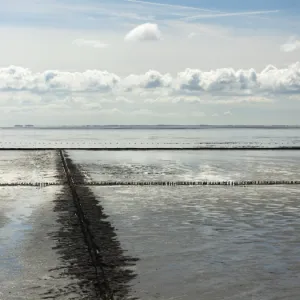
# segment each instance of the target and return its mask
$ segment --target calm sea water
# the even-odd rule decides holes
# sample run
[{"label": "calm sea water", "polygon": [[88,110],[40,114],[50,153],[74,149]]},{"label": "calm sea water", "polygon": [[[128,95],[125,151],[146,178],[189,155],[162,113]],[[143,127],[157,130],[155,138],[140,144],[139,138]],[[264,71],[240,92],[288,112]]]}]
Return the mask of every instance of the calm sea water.
[{"label": "calm sea water", "polygon": [[28,129],[2,129],[0,132],[0,148],[20,146],[23,147],[55,147],[59,146],[64,147],[133,147],[158,147],[169,147],[174,146],[191,147],[195,146],[202,147],[216,147],[220,146],[224,147],[251,146],[269,147],[276,146],[300,146],[300,129],[223,129],[169,130],[76,130],[50,130]]}]

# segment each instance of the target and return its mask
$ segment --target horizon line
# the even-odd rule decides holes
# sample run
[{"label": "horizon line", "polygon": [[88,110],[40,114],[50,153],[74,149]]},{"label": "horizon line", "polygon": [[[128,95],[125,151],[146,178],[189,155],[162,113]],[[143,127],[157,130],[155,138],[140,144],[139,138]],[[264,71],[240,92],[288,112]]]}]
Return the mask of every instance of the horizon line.
[{"label": "horizon line", "polygon": [[300,127],[300,124],[290,125],[292,124],[127,124],[102,124],[100,125],[96,124],[90,125],[92,124],[78,125],[73,124],[69,125],[43,125],[21,124],[16,124],[14,125],[0,126],[0,128],[30,129],[39,128],[90,128],[113,127],[120,127],[118,128],[127,127],[188,127],[244,127]]}]

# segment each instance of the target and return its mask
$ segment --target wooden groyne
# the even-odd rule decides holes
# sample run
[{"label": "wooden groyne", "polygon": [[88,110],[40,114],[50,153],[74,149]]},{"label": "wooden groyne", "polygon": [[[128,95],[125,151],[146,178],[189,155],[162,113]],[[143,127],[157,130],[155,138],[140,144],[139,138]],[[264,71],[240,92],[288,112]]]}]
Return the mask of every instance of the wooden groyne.
[{"label": "wooden groyne", "polygon": [[80,183],[75,183],[78,185],[105,186],[163,186],[236,186],[271,185],[293,185],[300,184],[300,180],[249,180],[245,181],[104,181],[96,182],[96,181]]},{"label": "wooden groyne", "polygon": [[70,191],[80,226],[94,270],[96,280],[95,287],[98,294],[98,298],[86,298],[89,299],[101,299],[105,300],[128,299],[129,291],[129,282],[136,277],[135,271],[127,268],[133,267],[138,259],[130,256],[126,255],[120,243],[117,239],[117,235],[114,228],[109,221],[103,210],[103,208],[92,191],[85,185],[79,186],[75,184],[75,179],[84,183],[83,175],[77,165],[61,150],[60,153],[61,160],[67,181],[67,185]]},{"label": "wooden groyne", "polygon": [[55,186],[60,186],[65,184],[67,183],[59,182],[10,182],[8,183],[0,183],[0,187],[3,186],[25,186],[38,187]]},{"label": "wooden groyne", "polygon": [[[73,181],[72,185],[87,186],[252,186],[259,185],[257,186],[274,185],[300,185],[300,180],[247,180],[245,181],[97,181],[81,182],[77,182]],[[13,182],[11,183],[0,183],[0,187],[3,186],[29,186],[36,187],[59,186],[68,184],[68,182],[19,182]]]}]

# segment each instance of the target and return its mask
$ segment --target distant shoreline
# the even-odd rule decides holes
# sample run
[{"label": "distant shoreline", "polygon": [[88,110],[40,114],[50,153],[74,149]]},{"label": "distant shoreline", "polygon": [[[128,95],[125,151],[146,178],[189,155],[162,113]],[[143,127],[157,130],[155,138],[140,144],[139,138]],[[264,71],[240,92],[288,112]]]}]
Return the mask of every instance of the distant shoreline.
[{"label": "distant shoreline", "polygon": [[32,130],[36,129],[41,130],[100,130],[163,130],[173,130],[210,129],[300,129],[300,125],[97,125],[75,126],[32,126],[28,127],[17,125],[19,126],[5,127],[0,127],[0,129],[9,130]]}]

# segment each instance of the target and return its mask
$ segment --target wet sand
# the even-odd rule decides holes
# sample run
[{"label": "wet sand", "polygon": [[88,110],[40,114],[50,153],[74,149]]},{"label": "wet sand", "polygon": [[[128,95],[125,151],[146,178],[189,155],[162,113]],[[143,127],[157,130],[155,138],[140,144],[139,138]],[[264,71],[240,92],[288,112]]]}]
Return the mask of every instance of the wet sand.
[{"label": "wet sand", "polygon": [[140,152],[99,152],[95,151],[89,152],[72,150],[68,152],[73,161],[80,167],[81,171],[85,176],[86,181],[192,181],[199,181],[203,180],[210,181],[277,180],[300,180],[300,168],[299,163],[300,157],[300,153],[296,151],[261,151],[257,152],[239,151],[204,151],[196,153],[191,151],[180,152],[166,151]]},{"label": "wet sand", "polygon": [[57,155],[57,151],[50,150],[40,151],[34,150],[36,151],[1,151],[0,156],[0,183],[10,183],[33,182],[46,182],[61,183],[63,179],[61,173],[57,169],[56,163]]},{"label": "wet sand", "polygon": [[[129,267],[135,264],[136,259],[124,255],[113,228],[107,220],[102,208],[95,199],[93,194],[87,187],[82,187],[77,191],[80,196],[80,209],[76,205],[71,187],[67,184],[60,187],[46,187],[41,189],[28,187],[1,187],[0,192],[3,196],[10,189],[7,197],[1,197],[2,204],[1,217],[1,266],[0,279],[3,284],[1,290],[0,299],[133,299],[129,294],[129,281],[135,277],[134,273]],[[55,158],[57,175],[61,177],[65,176],[61,158],[57,152]],[[14,213],[15,207],[24,209],[34,194],[36,200],[30,204],[26,215],[22,212]],[[92,239],[93,248],[97,250],[96,262],[92,255],[88,238]],[[81,224],[80,213],[85,215],[84,226],[90,232],[88,237]],[[18,237],[17,242],[13,243],[11,233]],[[23,189],[17,195],[15,189]],[[47,191],[51,193],[46,197]],[[8,233],[8,227],[12,229]]]},{"label": "wet sand", "polygon": [[[21,182],[27,178],[31,180],[57,182],[59,186],[33,187],[0,187],[0,280],[1,284],[0,299],[132,299],[233,300],[245,299],[270,300],[279,299],[298,300],[300,292],[299,241],[300,222],[299,186],[220,187],[180,186],[163,187],[151,186],[92,187],[82,184],[88,180],[113,178],[117,180],[141,178],[151,180],[161,177],[186,179],[191,176],[223,178],[230,175],[233,170],[242,170],[234,176],[245,176],[257,167],[250,165],[257,160],[256,166],[264,161],[258,173],[262,178],[278,175],[287,175],[294,179],[298,174],[297,157],[286,154],[268,158],[258,153],[236,163],[234,153],[230,162],[226,164],[229,158],[211,155],[211,160],[206,157],[206,168],[191,154],[157,157],[133,154],[119,155],[116,160],[112,154],[81,152],[81,157],[70,151],[68,156],[58,151],[35,152],[27,151],[14,154],[7,154],[1,163],[4,176],[10,176],[12,182]],[[249,168],[240,169],[247,160]],[[27,170],[24,177],[22,169]]]},{"label": "wet sand", "polygon": [[137,277],[133,286],[139,299],[177,299],[192,300],[203,299],[208,300],[257,299],[282,299],[297,300],[300,294],[300,267],[299,263],[300,251],[300,222],[299,187],[234,187],[230,188],[216,187],[137,187],[93,187],[93,192],[99,196],[99,202],[110,217],[111,222],[116,227],[123,248],[128,250],[129,254],[140,258],[136,266]]}]

